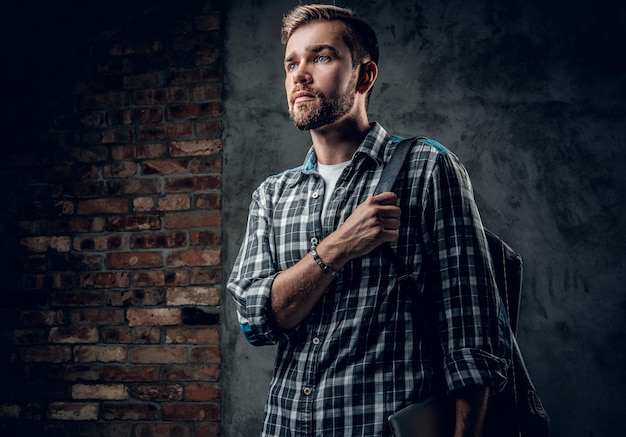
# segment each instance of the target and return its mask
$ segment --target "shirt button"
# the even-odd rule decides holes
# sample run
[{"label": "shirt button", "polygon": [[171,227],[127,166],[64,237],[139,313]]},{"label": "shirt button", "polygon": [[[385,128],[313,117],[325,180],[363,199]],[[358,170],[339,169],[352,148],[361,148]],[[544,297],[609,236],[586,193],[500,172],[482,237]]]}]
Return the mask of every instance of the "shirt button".
[{"label": "shirt button", "polygon": [[321,341],[320,340],[318,337],[314,337],[312,341],[314,345],[319,345]]},{"label": "shirt button", "polygon": [[305,387],[303,390],[303,394],[307,396],[311,395],[312,391],[313,390],[309,387]]},{"label": "shirt button", "polygon": [[314,237],[313,236],[310,240],[311,244],[313,245],[317,245],[319,242],[318,238]]},{"label": "shirt button", "polygon": [[319,194],[318,192],[314,192],[312,195],[313,199],[315,199],[319,198]]}]

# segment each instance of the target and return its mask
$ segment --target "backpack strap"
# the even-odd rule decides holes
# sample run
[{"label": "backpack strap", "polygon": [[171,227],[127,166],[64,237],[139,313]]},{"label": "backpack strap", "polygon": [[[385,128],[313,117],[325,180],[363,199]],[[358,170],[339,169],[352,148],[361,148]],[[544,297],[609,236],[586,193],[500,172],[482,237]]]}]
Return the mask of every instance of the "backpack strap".
[{"label": "backpack strap", "polygon": [[380,194],[383,192],[390,191],[398,175],[407,155],[409,150],[414,142],[421,138],[415,137],[417,138],[410,138],[401,140],[395,148],[389,161],[384,168],[377,186],[374,192],[374,196]]},{"label": "backpack strap", "polygon": [[[382,173],[379,181],[374,191],[374,196],[390,190],[398,176],[410,148],[420,137],[402,139],[397,145],[393,151],[390,159],[385,166]],[[408,278],[408,273],[398,256],[389,243],[385,243],[380,247],[386,257],[392,260],[398,271],[398,275],[399,281]]]}]

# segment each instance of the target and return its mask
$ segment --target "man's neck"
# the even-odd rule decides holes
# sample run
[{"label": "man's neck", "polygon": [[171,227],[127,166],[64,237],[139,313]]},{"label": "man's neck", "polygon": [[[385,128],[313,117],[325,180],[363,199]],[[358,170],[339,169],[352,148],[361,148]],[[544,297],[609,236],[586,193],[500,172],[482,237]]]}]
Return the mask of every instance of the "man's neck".
[{"label": "man's neck", "polygon": [[316,156],[319,163],[330,165],[342,163],[350,160],[366,136],[370,129],[370,125],[367,118],[360,120],[342,120],[332,125],[322,127],[311,131],[311,136],[315,150]]}]

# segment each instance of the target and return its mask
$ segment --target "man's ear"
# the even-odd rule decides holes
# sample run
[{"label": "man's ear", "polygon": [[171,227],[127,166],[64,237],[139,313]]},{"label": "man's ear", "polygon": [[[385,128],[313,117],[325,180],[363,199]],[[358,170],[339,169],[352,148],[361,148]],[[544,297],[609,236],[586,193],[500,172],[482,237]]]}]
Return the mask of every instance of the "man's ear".
[{"label": "man's ear", "polygon": [[369,92],[373,85],[377,77],[378,69],[376,63],[372,61],[368,61],[360,65],[359,78],[356,90],[361,93],[365,94]]}]

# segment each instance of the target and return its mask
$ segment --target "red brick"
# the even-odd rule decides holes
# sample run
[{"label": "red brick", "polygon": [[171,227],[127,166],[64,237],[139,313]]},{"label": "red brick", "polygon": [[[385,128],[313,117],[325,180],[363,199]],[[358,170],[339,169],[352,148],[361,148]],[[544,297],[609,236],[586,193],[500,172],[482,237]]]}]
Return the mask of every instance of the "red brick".
[{"label": "red brick", "polygon": [[125,199],[103,198],[101,199],[96,199],[82,200],[78,202],[77,213],[82,215],[93,214],[123,214],[128,213],[128,201]]},{"label": "red brick", "polygon": [[172,156],[183,156],[206,155],[212,155],[222,150],[223,144],[222,139],[204,139],[200,140],[184,140],[170,141],[169,146],[169,151]]},{"label": "red brick", "polygon": [[165,128],[163,124],[156,124],[147,124],[141,125],[136,127],[137,137],[138,141],[142,142],[151,141],[161,141],[166,139]]},{"label": "red brick", "polygon": [[192,404],[180,403],[166,403],[162,405],[162,416],[164,420],[185,421],[218,421],[220,417],[220,408],[218,403],[196,403]]},{"label": "red brick", "polygon": [[129,129],[121,128],[112,128],[110,129],[106,129],[101,131],[100,142],[102,144],[125,143],[131,143],[133,139],[133,130]]},{"label": "red brick", "polygon": [[133,272],[133,285],[140,287],[144,287],[161,286],[165,285],[170,286],[182,286],[190,284],[189,271],[177,269],[175,270],[144,270]]},{"label": "red brick", "polygon": [[97,328],[93,327],[75,326],[65,326],[61,327],[52,327],[49,334],[49,341],[52,343],[96,343],[99,339],[99,334]]},{"label": "red brick", "polygon": [[127,288],[130,282],[128,273],[124,272],[103,272],[101,273],[87,273],[79,275],[79,286],[83,288]]},{"label": "red brick", "polygon": [[187,365],[185,366],[168,366],[163,368],[162,373],[162,379],[166,381],[192,381],[213,382],[219,380],[220,373],[218,365],[201,365],[199,366]]},{"label": "red brick", "polygon": [[123,309],[73,309],[68,312],[72,324],[99,325],[122,325],[123,321]]},{"label": "red brick", "polygon": [[212,422],[197,422],[193,424],[193,428],[195,433],[194,435],[197,436],[216,437],[220,437],[221,434],[220,429],[220,423]]},{"label": "red brick", "polygon": [[157,205],[157,210],[164,211],[174,211],[189,210],[191,206],[191,201],[189,195],[181,194],[170,194],[162,197],[158,200]]},{"label": "red brick", "polygon": [[133,92],[133,102],[138,105],[153,104],[182,103],[187,102],[187,91],[185,87],[173,87],[175,88],[155,89],[151,89]]},{"label": "red brick", "polygon": [[190,162],[189,167],[191,173],[196,174],[200,174],[221,173],[222,169],[222,157],[218,154],[213,155],[200,157],[193,157]]},{"label": "red brick", "polygon": [[202,347],[192,349],[191,353],[190,362],[200,364],[207,363],[221,363],[221,353],[219,347]]},{"label": "red brick", "polygon": [[135,434],[138,437],[163,437],[167,436],[176,437],[191,437],[191,435],[207,437],[213,437],[217,435],[208,433],[197,432],[193,434],[191,429],[188,425],[167,423],[151,424],[140,423],[136,425]]},{"label": "red brick", "polygon": [[222,222],[222,214],[218,211],[201,211],[203,212],[193,211],[194,212],[167,213],[164,218],[164,227],[167,229],[186,229],[198,227],[211,227],[220,226]]},{"label": "red brick", "polygon": [[178,401],[183,400],[183,386],[180,384],[156,384],[152,385],[136,385],[131,388],[130,393],[133,398],[146,401],[158,402],[163,401]]},{"label": "red brick", "polygon": [[193,134],[191,122],[187,121],[182,121],[184,122],[166,123],[164,126],[164,131],[165,139],[176,139],[189,138]]},{"label": "red brick", "polygon": [[130,244],[131,249],[144,249],[167,248],[173,248],[186,246],[187,240],[187,236],[185,232],[168,232],[164,233],[150,233],[132,234]]},{"label": "red brick", "polygon": [[107,218],[107,229],[111,231],[130,231],[153,230],[159,230],[161,227],[160,217],[153,215],[134,215],[132,216],[113,216]]},{"label": "red brick", "polygon": [[220,390],[216,385],[212,384],[202,384],[196,383],[194,384],[189,384],[185,389],[185,399],[191,401],[207,401],[220,399]]},{"label": "red brick", "polygon": [[136,178],[132,179],[115,179],[109,181],[109,193],[113,196],[119,196],[133,194],[157,194],[161,192],[161,182],[157,179],[147,179],[143,178],[141,179]]},{"label": "red brick", "polygon": [[161,252],[115,252],[107,255],[107,268],[112,269],[126,269],[158,267],[162,267],[163,263]]},{"label": "red brick", "polygon": [[135,162],[123,161],[104,166],[103,169],[103,175],[105,178],[118,177],[127,177],[136,176],[138,167]]},{"label": "red brick", "polygon": [[124,235],[116,234],[104,234],[106,235],[90,236],[87,237],[83,236],[76,237],[73,242],[73,249],[80,251],[105,251],[118,250],[122,248],[126,245],[126,238]]},{"label": "red brick", "polygon": [[99,404],[94,402],[87,403],[83,402],[53,402],[49,404],[47,416],[51,419],[62,420],[97,420],[99,408]]},{"label": "red brick", "polygon": [[100,167],[93,164],[83,165],[77,168],[78,177],[83,180],[96,180],[101,177],[100,172]]},{"label": "red brick", "polygon": [[111,155],[112,159],[121,161],[124,160],[128,160],[132,159],[136,157],[135,152],[135,146],[128,144],[121,145],[110,145]]},{"label": "red brick", "polygon": [[38,237],[29,237],[25,238],[20,241],[21,246],[30,252],[45,252],[51,249],[60,252],[69,252],[70,246],[70,241],[69,237],[63,236],[56,237],[40,236]]},{"label": "red brick", "polygon": [[73,148],[71,152],[73,158],[79,162],[88,163],[100,162],[105,161],[109,159],[109,148],[102,146],[93,146],[89,147],[77,147]]},{"label": "red brick", "polygon": [[162,113],[161,108],[152,106],[154,107],[140,107],[120,109],[109,111],[106,118],[109,125],[130,125],[150,123],[158,122],[162,120]]},{"label": "red brick", "polygon": [[142,174],[179,174],[188,173],[186,161],[169,159],[168,160],[162,159],[160,160],[154,160],[144,161],[142,164]]},{"label": "red brick", "polygon": [[215,120],[211,119],[209,120],[198,120],[196,123],[196,127],[195,131],[197,136],[204,137],[211,137],[213,138],[222,136],[222,122],[219,120]]},{"label": "red brick", "polygon": [[174,308],[150,308],[146,309],[142,308],[128,308],[126,316],[131,327],[141,325],[176,325],[180,323],[181,319],[181,314],[180,309]]},{"label": "red brick", "polygon": [[211,209],[220,210],[222,205],[221,204],[222,199],[221,194],[213,193],[206,194],[200,194],[195,198],[194,207],[198,209]]},{"label": "red brick", "polygon": [[153,421],[159,419],[159,412],[157,407],[151,404],[125,403],[107,403],[102,404],[102,411],[101,415],[104,420],[146,420]]},{"label": "red brick", "polygon": [[161,333],[160,328],[156,327],[146,326],[139,326],[133,328],[134,336],[134,344],[161,344]]},{"label": "red brick", "polygon": [[221,187],[222,180],[220,175],[207,175],[205,176],[179,177],[170,177],[165,180],[165,190],[168,192],[187,192],[192,191],[194,192],[220,189]]},{"label": "red brick", "polygon": [[217,306],[220,302],[221,292],[219,289],[210,287],[179,287],[177,288],[169,288],[166,292],[166,301],[168,305],[175,306]]},{"label": "red brick", "polygon": [[167,328],[165,339],[166,343],[183,344],[219,344],[219,332],[217,328],[213,327],[189,328],[185,327]]},{"label": "red brick", "polygon": [[221,232],[209,231],[189,231],[189,242],[191,246],[217,246],[221,245],[222,239]]},{"label": "red brick", "polygon": [[136,147],[136,158],[141,159],[152,159],[161,158],[166,155],[167,149],[164,144],[156,143],[152,143],[150,144],[138,144]]},{"label": "red brick", "polygon": [[187,362],[187,348],[180,346],[136,346],[131,351],[131,362],[138,364],[179,364]]},{"label": "red brick", "polygon": [[68,365],[64,367],[63,379],[66,381],[74,381],[76,382],[81,381],[87,382],[89,381],[93,382],[101,380],[101,365]]},{"label": "red brick", "polygon": [[89,399],[112,400],[124,400],[129,398],[128,388],[121,384],[75,384],[72,386],[71,393],[72,399],[77,399],[84,400]]},{"label": "red brick", "polygon": [[102,343],[107,344],[128,344],[132,343],[132,332],[130,328],[126,327],[112,327],[108,328],[102,328]]},{"label": "red brick", "polygon": [[153,197],[138,197],[133,199],[133,212],[149,212],[153,210],[155,204]]},{"label": "red brick", "polygon": [[[222,92],[222,87],[220,83],[212,83],[210,84],[204,84],[197,86],[192,87],[190,90],[190,96],[192,101],[220,100]],[[207,55],[220,55],[219,51],[214,51],[212,52],[206,52]]]},{"label": "red brick", "polygon": [[117,347],[111,346],[78,346],[74,347],[75,362],[102,362],[106,363],[115,362],[125,362],[127,353],[126,347],[118,346]]},{"label": "red brick", "polygon": [[103,376],[105,381],[124,382],[154,382],[159,380],[159,369],[157,366],[125,365],[108,365],[104,367]]},{"label": "red brick", "polygon": [[191,276],[188,282],[193,285],[208,284],[222,284],[222,269],[218,267],[216,268],[210,268],[205,267],[201,268],[191,268]]},{"label": "red brick", "polygon": [[137,290],[116,290],[107,292],[107,305],[112,306],[123,306],[127,307],[146,306],[154,306],[162,304],[165,300],[161,291],[154,289],[139,289]]},{"label": "red brick", "polygon": [[191,266],[215,266],[221,264],[221,251],[218,249],[191,249],[187,250],[181,250],[172,252],[167,258],[166,262],[168,266],[172,267]]}]

